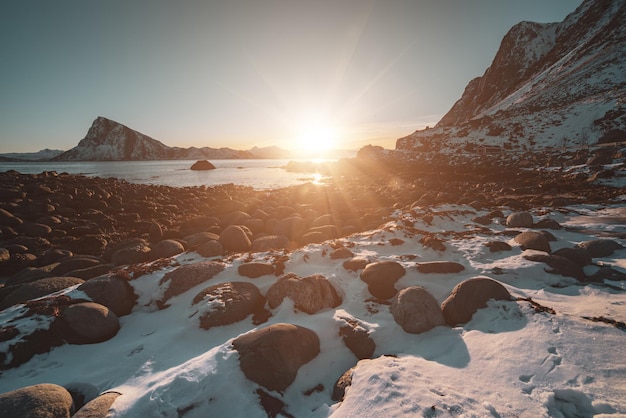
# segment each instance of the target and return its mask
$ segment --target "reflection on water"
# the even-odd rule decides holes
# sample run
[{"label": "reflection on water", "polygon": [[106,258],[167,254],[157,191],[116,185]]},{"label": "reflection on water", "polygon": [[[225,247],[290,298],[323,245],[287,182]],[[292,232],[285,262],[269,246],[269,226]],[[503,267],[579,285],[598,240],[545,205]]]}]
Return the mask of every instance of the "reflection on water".
[{"label": "reflection on water", "polygon": [[265,160],[211,160],[217,169],[208,171],[193,171],[189,169],[196,160],[138,161],[83,162],[0,162],[0,171],[14,170],[26,174],[36,174],[46,171],[66,172],[72,174],[77,174],[107,178],[112,177],[122,179],[132,183],[165,185],[177,187],[228,184],[235,184],[249,186],[258,189],[269,189],[278,188],[310,182],[320,185],[325,177],[318,173],[298,173],[288,172],[281,167],[285,166],[290,160],[263,159]]}]

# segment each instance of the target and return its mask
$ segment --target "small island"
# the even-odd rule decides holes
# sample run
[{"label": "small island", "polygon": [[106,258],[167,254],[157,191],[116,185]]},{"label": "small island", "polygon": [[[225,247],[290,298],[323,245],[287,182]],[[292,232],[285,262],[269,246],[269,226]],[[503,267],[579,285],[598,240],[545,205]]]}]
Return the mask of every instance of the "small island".
[{"label": "small island", "polygon": [[217,168],[213,165],[213,164],[206,160],[198,160],[192,165],[190,169],[193,170],[213,170]]}]

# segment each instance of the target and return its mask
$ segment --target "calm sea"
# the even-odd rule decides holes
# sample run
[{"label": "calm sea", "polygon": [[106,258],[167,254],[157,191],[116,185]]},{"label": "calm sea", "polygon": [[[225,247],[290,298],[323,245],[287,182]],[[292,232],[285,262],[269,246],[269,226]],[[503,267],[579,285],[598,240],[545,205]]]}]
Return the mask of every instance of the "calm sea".
[{"label": "calm sea", "polygon": [[46,171],[55,171],[59,173],[81,174],[87,176],[108,178],[112,177],[125,180],[133,183],[163,185],[178,187],[207,185],[211,186],[230,183],[239,185],[250,186],[256,189],[269,189],[280,188],[310,182],[317,183],[323,180],[323,176],[313,173],[294,173],[288,172],[282,168],[290,160],[264,159],[257,160],[211,160],[217,169],[208,171],[193,171],[189,169],[196,160],[138,161],[91,162],[0,162],[0,172],[14,170],[26,174],[36,174]]}]

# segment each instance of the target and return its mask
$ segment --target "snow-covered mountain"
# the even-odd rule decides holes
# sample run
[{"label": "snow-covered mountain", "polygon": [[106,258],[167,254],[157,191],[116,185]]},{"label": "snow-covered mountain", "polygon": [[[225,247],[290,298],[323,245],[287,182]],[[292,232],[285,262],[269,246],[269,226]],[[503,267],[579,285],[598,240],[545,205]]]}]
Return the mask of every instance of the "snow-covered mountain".
[{"label": "snow-covered mountain", "polygon": [[47,148],[36,152],[18,153],[6,153],[0,154],[0,159],[7,161],[43,161],[51,159],[63,153],[63,150],[55,150]]},{"label": "snow-covered mountain", "polygon": [[409,151],[473,149],[476,145],[500,146],[507,149],[528,150],[547,147],[562,147],[585,146],[596,143],[626,141],[626,25],[626,3],[622,0],[586,0],[561,23],[520,22],[506,34],[492,63],[482,76],[470,81],[461,97],[435,127],[418,131],[397,141],[395,149]]},{"label": "snow-covered mountain", "polygon": [[121,160],[158,160],[181,159],[230,159],[253,158],[252,154],[246,151],[240,151],[227,148],[218,149],[207,147],[199,148],[195,147],[185,148],[167,146],[161,142],[119,123],[103,117],[97,117],[86,135],[76,146],[53,159],[59,161],[95,161],[102,160],[106,161]]}]

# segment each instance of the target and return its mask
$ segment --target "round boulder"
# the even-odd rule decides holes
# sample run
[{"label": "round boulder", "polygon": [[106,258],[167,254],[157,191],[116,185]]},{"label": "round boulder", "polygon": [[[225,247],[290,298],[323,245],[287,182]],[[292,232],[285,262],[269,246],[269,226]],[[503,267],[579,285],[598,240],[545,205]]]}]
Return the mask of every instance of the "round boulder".
[{"label": "round boulder", "polygon": [[215,240],[209,240],[200,245],[196,251],[200,255],[207,258],[214,257],[218,257],[224,255],[224,249],[222,245],[219,241]]},{"label": "round boulder", "polygon": [[72,415],[72,418],[104,418],[110,415],[109,412],[114,402],[121,394],[117,392],[106,392],[91,400],[81,408],[80,408],[76,414]]},{"label": "round boulder", "polygon": [[6,296],[0,303],[0,309],[5,309],[16,304],[21,303],[44,296],[57,291],[65,289],[72,286],[82,284],[85,280],[71,277],[48,277],[21,285],[20,287]]},{"label": "round boulder", "polygon": [[157,302],[160,306],[164,306],[165,302],[172,297],[180,294],[203,282],[209,280],[224,270],[224,264],[212,261],[205,261],[181,266],[170,272],[166,273],[160,281],[159,286],[168,285],[162,298]]},{"label": "round boulder", "polygon": [[522,250],[533,249],[531,250],[543,251],[549,253],[551,252],[550,244],[546,236],[538,232],[530,231],[519,233],[515,238],[514,238],[516,242],[520,244]]},{"label": "round boulder", "polygon": [[150,253],[150,259],[155,260],[163,258],[169,258],[184,252],[184,246],[179,242],[175,240],[169,239],[165,239],[167,240],[162,240],[152,246]]},{"label": "round boulder", "polygon": [[598,239],[594,240],[581,242],[575,246],[584,249],[594,258],[603,257],[607,257],[611,255],[615,251],[625,247],[616,241],[609,239]]},{"label": "round boulder", "polygon": [[252,244],[251,250],[254,252],[260,252],[269,251],[275,249],[283,249],[289,247],[289,241],[286,236],[272,235],[256,238]]},{"label": "round boulder", "polygon": [[265,303],[265,299],[255,285],[247,282],[225,282],[206,288],[196,295],[192,302],[197,308],[200,314],[199,319],[201,328],[208,329],[213,327],[227,325],[238,322],[244,319],[249,315],[262,311]]},{"label": "round boulder", "polygon": [[100,276],[87,281],[79,286],[77,290],[83,291],[92,301],[105,306],[115,313],[118,317],[126,315],[130,313],[136,302],[137,296],[128,282],[114,276]]},{"label": "round boulder", "polygon": [[449,273],[456,273],[460,272],[464,270],[464,266],[458,263],[450,261],[434,261],[430,262],[423,262],[417,264],[417,270],[421,273],[438,273],[442,274]]},{"label": "round boulder", "polygon": [[388,299],[394,296],[397,292],[395,285],[396,281],[400,279],[406,272],[404,267],[399,263],[395,261],[382,261],[368,264],[360,274],[360,279],[368,284],[368,291],[374,296],[381,299]]},{"label": "round boulder", "polygon": [[444,317],[441,309],[435,298],[424,288],[420,286],[413,286],[399,291],[397,295],[393,298],[391,306],[391,312],[394,319],[403,329],[406,333],[418,334],[429,330],[438,326],[445,325]]},{"label": "round boulder", "polygon": [[274,274],[274,267],[271,263],[255,262],[251,262],[242,264],[238,268],[238,273],[243,276],[250,278],[257,278],[266,275],[270,275]]},{"label": "round boulder", "polygon": [[307,328],[291,324],[279,323],[247,333],[235,339],[232,344],[239,354],[240,368],[248,379],[270,390],[283,391],[294,381],[299,368],[316,357],[320,351],[320,341],[316,333]]},{"label": "round boulder", "polygon": [[582,267],[592,264],[592,258],[588,251],[583,248],[577,248],[562,248],[553,252],[553,255],[558,256],[564,257]]},{"label": "round boulder", "polygon": [[223,248],[227,251],[232,251],[236,252],[241,251],[246,251],[250,250],[251,246],[251,242],[248,236],[243,228],[237,225],[231,225],[223,230],[219,237],[219,241]]},{"label": "round boulder", "polygon": [[197,170],[201,171],[212,170],[216,169],[216,168],[213,164],[206,160],[198,160],[192,165],[190,169],[193,170]]},{"label": "round boulder", "polygon": [[59,318],[62,322],[62,327],[65,340],[72,344],[86,344],[99,343],[108,340],[117,334],[120,326],[117,316],[109,309],[105,306],[92,302],[83,302],[66,307]]},{"label": "round boulder", "polygon": [[73,412],[73,400],[71,395],[64,387],[54,384],[43,383],[25,387],[1,394],[0,395],[0,409],[3,417],[40,417],[63,418],[72,416]]},{"label": "round boulder", "polygon": [[516,212],[509,215],[506,220],[506,225],[510,227],[519,227],[528,228],[532,227],[534,223],[533,218],[531,214],[527,212]]},{"label": "round boulder", "polygon": [[476,311],[487,306],[487,302],[492,299],[497,300],[510,300],[511,296],[505,287],[498,282],[487,277],[476,277],[458,284],[441,306],[446,324],[453,326],[469,322]]},{"label": "round boulder", "polygon": [[324,276],[317,274],[302,278],[293,273],[289,273],[279,278],[277,282],[272,285],[267,292],[266,297],[270,308],[273,309],[280,305],[285,297],[288,297],[294,301],[296,308],[307,313],[312,314],[326,308],[333,308],[341,304],[342,300],[333,286]]}]

